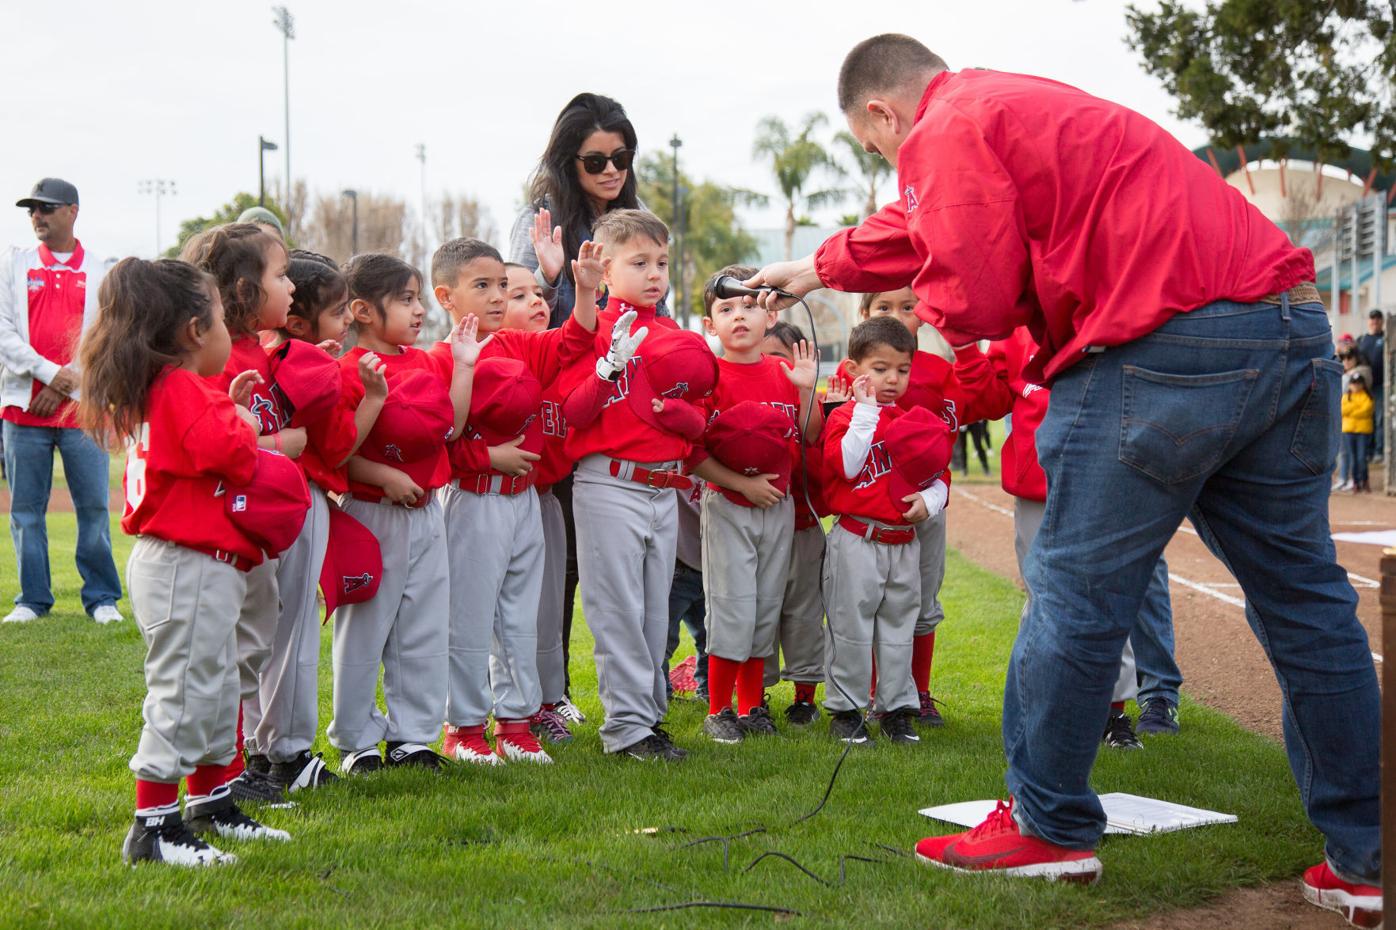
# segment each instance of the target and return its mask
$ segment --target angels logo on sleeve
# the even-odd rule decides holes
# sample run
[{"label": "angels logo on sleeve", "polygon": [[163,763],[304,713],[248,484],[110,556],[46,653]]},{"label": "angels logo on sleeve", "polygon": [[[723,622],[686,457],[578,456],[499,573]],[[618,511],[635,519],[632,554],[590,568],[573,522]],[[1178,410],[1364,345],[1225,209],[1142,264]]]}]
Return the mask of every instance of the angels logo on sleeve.
[{"label": "angels logo on sleeve", "polygon": [[270,394],[254,393],[251,400],[250,411],[257,417],[260,427],[260,432],[264,434],[280,431],[282,425],[282,420],[278,406],[274,398]]},{"label": "angels logo on sleeve", "polygon": [[904,193],[906,207],[905,208],[907,214],[909,215],[915,211],[919,206],[919,202],[913,185],[908,184],[905,188]]}]

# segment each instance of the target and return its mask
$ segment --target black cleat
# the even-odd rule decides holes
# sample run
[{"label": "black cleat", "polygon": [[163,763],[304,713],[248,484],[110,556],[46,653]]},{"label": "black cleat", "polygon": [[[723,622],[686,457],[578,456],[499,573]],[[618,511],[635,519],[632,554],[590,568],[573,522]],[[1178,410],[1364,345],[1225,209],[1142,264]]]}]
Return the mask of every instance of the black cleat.
[{"label": "black cleat", "polygon": [[181,817],[176,804],[168,812],[154,816],[137,816],[123,843],[122,852],[123,863],[133,867],[143,862],[157,862],[188,867],[228,864],[237,862],[235,855],[222,852],[191,833]]},{"label": "black cleat", "polygon": [[285,804],[286,798],[282,786],[271,777],[270,770],[270,763],[266,761],[266,767],[252,768],[252,760],[267,758],[254,756],[248,758],[248,767],[227,785],[232,799],[239,802],[261,804]]},{"label": "black cleat", "polygon": [[680,761],[688,756],[688,752],[674,744],[672,738],[661,725],[657,724],[652,728],[653,735],[660,741],[670,761]]},{"label": "black cleat", "polygon": [[383,759],[376,745],[366,749],[349,752],[341,752],[340,768],[342,773],[348,776],[356,776],[363,775],[378,771],[383,768]]},{"label": "black cleat", "polygon": [[1131,719],[1123,710],[1117,711],[1112,708],[1103,736],[1103,740],[1107,746],[1118,749],[1135,750],[1145,748],[1135,733]]},{"label": "black cleat", "polygon": [[944,720],[937,707],[938,702],[927,692],[918,692],[919,708],[917,715],[917,722],[924,726],[939,727],[944,726]]},{"label": "black cleat", "polygon": [[386,743],[387,753],[386,764],[390,767],[405,767],[412,766],[436,770],[441,769],[447,760],[423,744],[411,742],[390,742]]},{"label": "black cleat", "polygon": [[864,745],[870,743],[870,735],[864,723],[862,712],[855,710],[847,710],[834,713],[830,721],[830,733],[834,738],[843,742],[858,745]]},{"label": "black cleat", "polygon": [[291,837],[286,831],[268,827],[248,816],[239,808],[229,794],[225,793],[196,803],[186,803],[187,827],[192,834],[214,834],[222,838],[237,840],[266,840],[289,841]]},{"label": "black cleat", "polygon": [[1137,724],[1137,734],[1167,734],[1178,733],[1180,729],[1177,705],[1165,698],[1151,698],[1145,702]]},{"label": "black cleat", "polygon": [[739,725],[747,736],[773,736],[778,733],[768,708],[764,704],[752,708],[749,714],[743,715],[738,718]]},{"label": "black cleat", "polygon": [[797,701],[793,703],[784,711],[787,721],[790,725],[800,727],[809,726],[819,719],[820,712],[817,706],[810,702]]},{"label": "black cleat", "polygon": [[304,751],[288,762],[272,763],[270,778],[275,784],[288,793],[292,793],[304,789],[315,789],[340,780],[328,767],[321,755]]},{"label": "black cleat", "polygon": [[917,717],[917,710],[910,708],[905,708],[888,712],[881,717],[879,727],[883,736],[893,743],[919,743],[920,739],[912,722]]},{"label": "black cleat", "polygon": [[711,714],[704,719],[702,726],[703,733],[716,743],[725,744],[736,744],[742,742],[745,734],[732,708],[727,707],[717,714]]},{"label": "black cleat", "polygon": [[670,755],[670,747],[652,733],[620,751],[618,755],[645,762],[660,761],[675,761],[674,757]]}]

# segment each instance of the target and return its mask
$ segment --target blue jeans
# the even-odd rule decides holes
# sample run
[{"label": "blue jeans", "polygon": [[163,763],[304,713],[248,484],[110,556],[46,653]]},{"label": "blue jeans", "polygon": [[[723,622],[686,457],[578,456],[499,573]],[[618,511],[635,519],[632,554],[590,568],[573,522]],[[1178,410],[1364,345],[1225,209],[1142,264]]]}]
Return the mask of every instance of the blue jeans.
[{"label": "blue jeans", "polygon": [[1368,461],[1371,448],[1372,435],[1364,433],[1351,433],[1343,432],[1342,437],[1343,458],[1342,475],[1344,479],[1349,479],[1358,487],[1365,485],[1369,479]]},{"label": "blue jeans", "polygon": [[667,682],[670,661],[679,644],[681,623],[687,627],[694,641],[697,660],[695,672],[695,677],[700,694],[706,691],[708,676],[708,659],[706,651],[706,603],[704,595],[702,573],[677,560],[669,599],[669,628],[663,668]]},{"label": "blue jeans", "polygon": [[1161,698],[1178,705],[1182,676],[1174,656],[1174,635],[1167,565],[1164,559],[1159,558],[1143,598],[1135,624],[1131,629],[1129,638],[1133,647],[1139,688],[1137,702],[1142,707],[1148,700]]},{"label": "blue jeans", "polygon": [[1308,818],[1325,835],[1327,860],[1348,879],[1376,883],[1380,876],[1378,797],[1379,696],[1368,639],[1355,614],[1357,598],[1337,560],[1328,522],[1329,478],[1338,444],[1340,367],[1334,359],[1329,324],[1321,304],[1289,305],[1217,303],[1175,316],[1149,336],[1084,358],[1054,381],[1048,413],[1037,435],[1039,457],[1050,487],[1044,520],[1027,558],[1027,583],[1034,596],[1009,662],[1003,725],[1008,781],[1021,825],[1049,841],[1072,848],[1095,848],[1105,825],[1103,809],[1089,782],[1121,653],[1160,555],[1184,517],[1190,517],[1204,542],[1234,572],[1249,603],[1248,620],[1270,659],[1281,689],[1286,750]]},{"label": "blue jeans", "polygon": [[80,600],[88,614],[100,606],[113,604],[122,597],[121,584],[112,556],[108,503],[109,485],[109,456],[79,429],[25,426],[5,421],[3,425],[4,458],[11,494],[10,525],[21,589],[14,602],[42,615],[53,607],[46,523],[46,515],[52,484],[54,450],[60,454],[77,521],[76,564],[83,581]]},{"label": "blue jeans", "polygon": [[1379,383],[1369,392],[1374,402],[1374,432],[1372,436],[1372,442],[1369,446],[1369,456],[1382,456],[1384,452],[1384,386]]}]

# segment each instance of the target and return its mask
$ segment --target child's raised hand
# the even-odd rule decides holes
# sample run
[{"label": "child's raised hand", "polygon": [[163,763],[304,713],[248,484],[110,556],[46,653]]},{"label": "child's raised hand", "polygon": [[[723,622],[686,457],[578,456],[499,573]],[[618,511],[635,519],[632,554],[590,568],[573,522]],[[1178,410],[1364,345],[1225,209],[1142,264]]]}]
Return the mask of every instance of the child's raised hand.
[{"label": "child's raised hand", "polygon": [[395,504],[410,506],[416,504],[425,493],[423,489],[419,486],[405,473],[395,468],[388,468],[384,474],[383,487],[384,495]]},{"label": "child's raised hand", "polygon": [[388,393],[388,386],[386,380],[386,365],[379,356],[369,351],[360,357],[358,365],[360,376],[365,392],[365,398],[385,399]]},{"label": "child's raised hand", "polygon": [[830,376],[828,380],[825,396],[825,402],[842,404],[852,398],[850,382],[841,371]]},{"label": "child's raised hand", "polygon": [[228,391],[230,397],[236,405],[246,408],[250,407],[252,389],[258,384],[263,383],[263,378],[257,371],[249,369],[235,376],[230,383]]},{"label": "child's raised hand", "polygon": [[317,344],[317,348],[334,357],[338,357],[342,351],[342,345],[338,340],[326,339]]},{"label": "child's raised hand", "polygon": [[585,290],[596,291],[601,286],[606,268],[610,263],[610,259],[602,259],[602,245],[589,240],[581,244],[578,258],[572,261],[571,265],[578,292]]},{"label": "child's raised hand", "polygon": [[607,354],[598,359],[596,365],[597,376],[605,380],[612,380],[624,370],[647,335],[648,327],[642,327],[633,333],[629,331],[637,317],[635,310],[630,310],[620,316],[613,326],[610,346]]},{"label": "child's raised hand", "polygon": [[550,211],[545,208],[536,212],[530,234],[530,240],[541,269],[549,282],[556,282],[562,269],[565,255],[562,243],[562,231],[560,227],[553,227]]},{"label": "child's raised hand", "polygon": [[786,375],[793,385],[802,392],[814,388],[818,378],[818,365],[813,353],[807,341],[801,340],[792,347],[793,365],[784,369]]},{"label": "child's raised hand", "polygon": [[875,397],[871,385],[871,379],[869,375],[865,374],[856,378],[852,383],[852,393],[855,400],[860,403],[871,404],[876,404]]},{"label": "child's raised hand", "polygon": [[483,349],[495,336],[491,333],[481,341],[476,340],[479,322],[478,317],[472,313],[467,313],[457,322],[449,337],[453,359],[456,364],[471,368],[476,364]]}]

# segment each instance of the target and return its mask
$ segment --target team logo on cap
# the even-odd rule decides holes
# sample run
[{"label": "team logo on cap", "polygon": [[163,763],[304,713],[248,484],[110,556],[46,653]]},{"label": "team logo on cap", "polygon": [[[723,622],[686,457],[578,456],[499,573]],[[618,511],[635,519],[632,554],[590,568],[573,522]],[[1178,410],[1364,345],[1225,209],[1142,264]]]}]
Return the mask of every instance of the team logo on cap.
[{"label": "team logo on cap", "polygon": [[402,453],[398,445],[390,443],[384,446],[383,452],[384,456],[398,462],[404,461]]},{"label": "team logo on cap", "polygon": [[355,576],[342,576],[342,592],[346,595],[358,590],[365,588],[372,584],[374,577],[372,573],[366,572]]},{"label": "team logo on cap", "polygon": [[685,381],[679,381],[672,388],[662,393],[661,396],[677,399],[681,398],[689,392],[689,383]]},{"label": "team logo on cap", "polygon": [[247,496],[244,494],[238,494],[234,496],[231,505],[232,512],[245,512],[247,509]]}]

